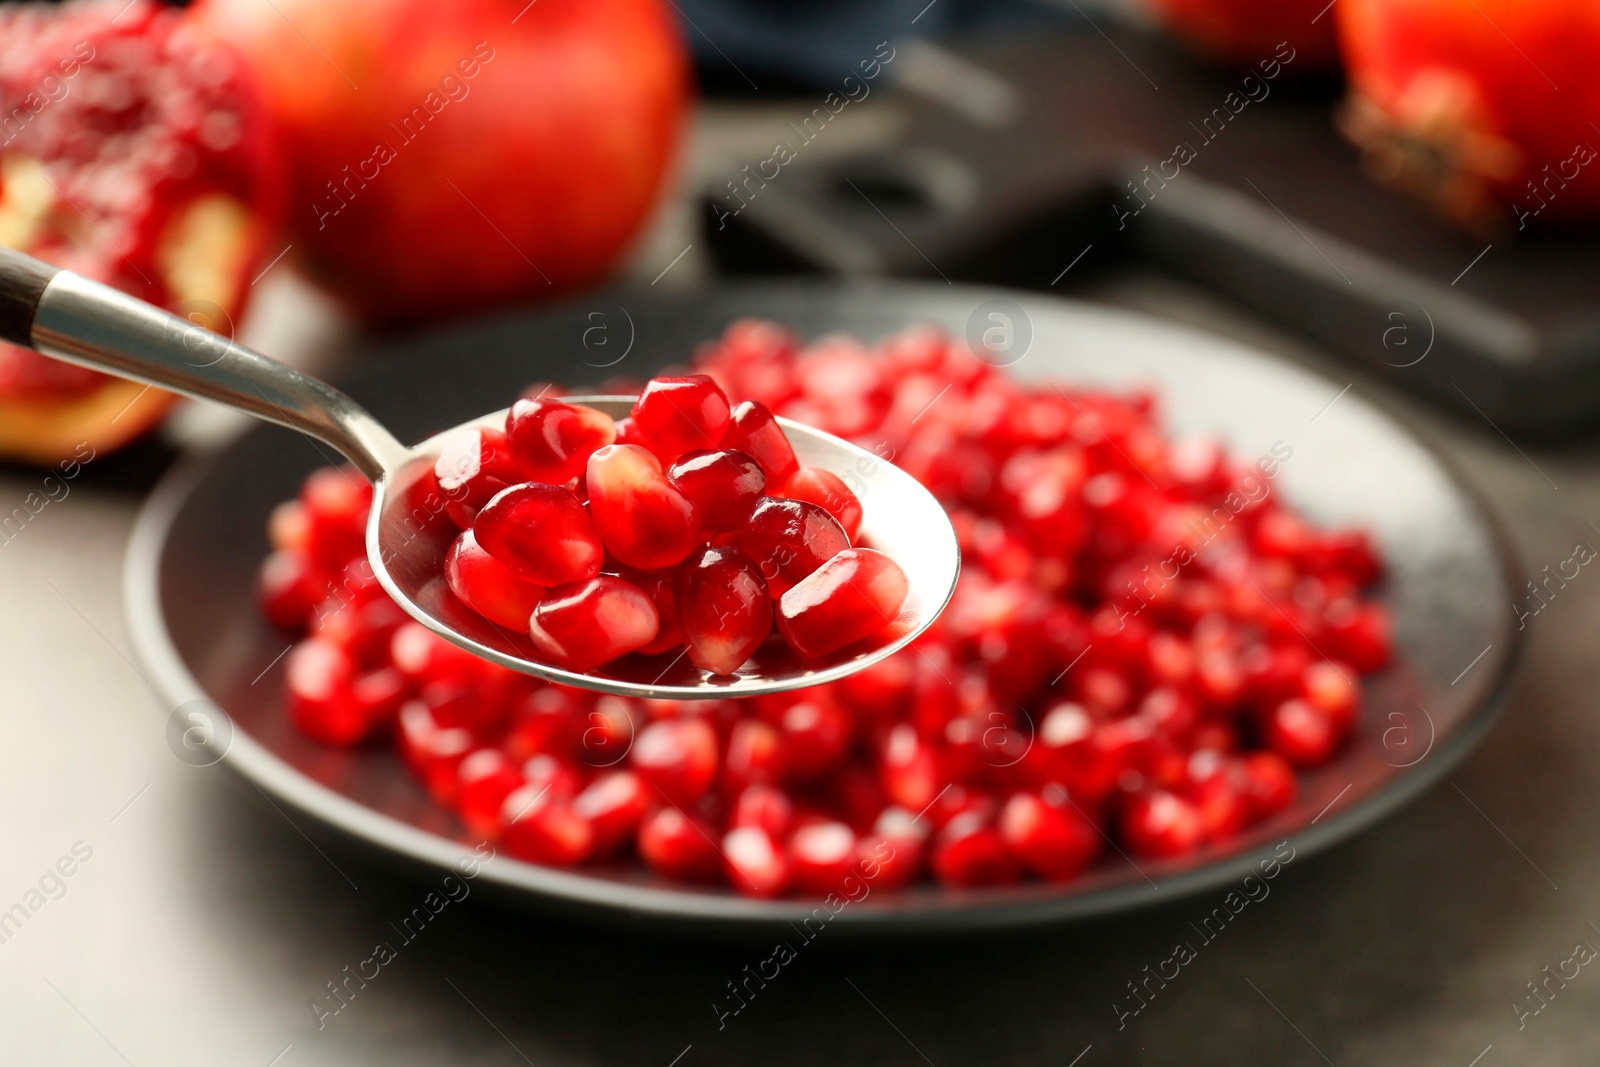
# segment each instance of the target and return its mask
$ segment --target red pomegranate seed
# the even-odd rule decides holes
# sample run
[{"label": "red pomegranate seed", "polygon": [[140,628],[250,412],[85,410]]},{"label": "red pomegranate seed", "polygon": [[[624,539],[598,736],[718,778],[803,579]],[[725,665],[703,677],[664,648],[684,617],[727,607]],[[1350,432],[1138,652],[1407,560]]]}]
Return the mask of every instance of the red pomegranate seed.
[{"label": "red pomegranate seed", "polygon": [[458,783],[455,800],[457,810],[463,822],[472,833],[485,837],[492,836],[498,829],[501,809],[507,796],[525,783],[519,766],[498,748],[483,748],[471,753],[462,759],[458,768]]},{"label": "red pomegranate seed", "polygon": [[784,638],[802,657],[817,658],[879,633],[897,618],[909,590],[904,572],[890,557],[874,550],[854,548],[841,551],[782,595],[778,605],[777,625]]},{"label": "red pomegranate seed", "polygon": [[319,468],[308,477],[301,490],[300,501],[305,508],[309,523],[308,550],[317,563],[330,570],[342,568],[349,560],[364,553],[364,530],[371,499],[371,486],[359,475],[345,468]]},{"label": "red pomegranate seed", "polygon": [[1244,756],[1239,763],[1239,774],[1242,792],[1249,803],[1255,819],[1265,818],[1289,807],[1298,793],[1298,784],[1291,766],[1281,756],[1271,752],[1256,752]]},{"label": "red pomegranate seed", "polygon": [[790,876],[789,865],[783,851],[767,832],[755,826],[735,827],[723,836],[722,851],[726,859],[729,881],[735,890],[746,895],[758,897],[773,897],[783,892],[788,886]]},{"label": "red pomegranate seed", "polygon": [[568,801],[551,797],[549,788],[530,782],[509,793],[502,805],[500,838],[507,852],[519,859],[548,866],[565,867],[575,865],[588,857],[593,849],[594,835],[588,823],[574,812]]},{"label": "red pomegranate seed", "polygon": [[883,751],[880,767],[880,773],[885,793],[896,803],[915,812],[920,812],[933,802],[948,781],[942,775],[937,751],[908,723],[902,723],[891,730]]},{"label": "red pomegranate seed", "polygon": [[598,698],[587,716],[587,724],[579,739],[578,752],[579,762],[588,767],[610,768],[622,760],[631,749],[635,733],[636,711],[634,702],[626,698],[607,695]]},{"label": "red pomegranate seed", "polygon": [[477,744],[470,731],[461,727],[448,727],[441,725],[430,708],[422,701],[410,701],[399,710],[397,739],[403,760],[437,802],[448,803],[453,799],[458,783],[457,771],[460,763]]},{"label": "red pomegranate seed", "polygon": [[798,780],[817,778],[839,766],[846,754],[851,734],[849,717],[827,689],[805,689],[785,695],[788,699],[779,716],[778,725],[782,739],[783,766],[787,777]]},{"label": "red pomegranate seed", "polygon": [[[1250,803],[1233,777],[1219,771],[1203,778],[1190,788],[1189,796],[1198,813],[1203,840],[1212,843],[1224,842],[1236,835],[1250,822],[1253,814]],[[1198,753],[1194,759],[1213,756],[1209,753]]]},{"label": "red pomegranate seed", "polygon": [[850,542],[854,543],[858,535],[863,515],[863,508],[857,496],[836,474],[820,468],[802,468],[794,473],[783,485],[779,495],[787,498],[807,501],[822,507],[839,522]]},{"label": "red pomegranate seed", "polygon": [[699,374],[679,377],[657,377],[648,382],[632,409],[631,416],[642,431],[666,453],[675,456],[691,450],[718,448],[730,424],[730,409],[726,396],[710,377]]},{"label": "red pomegranate seed", "polygon": [[601,774],[573,800],[571,806],[574,813],[589,824],[593,833],[593,852],[597,855],[610,855],[634,837],[651,804],[653,792],[637,774],[625,769]]},{"label": "red pomegranate seed", "polygon": [[1021,870],[988,816],[981,811],[967,811],[949,820],[935,836],[930,862],[933,872],[943,884],[958,887],[971,887],[1004,884],[1016,881]]},{"label": "red pomegranate seed", "polygon": [[601,576],[550,588],[532,615],[529,632],[536,649],[557,666],[583,673],[651,643],[658,631],[659,617],[654,602],[640,589],[618,578]]},{"label": "red pomegranate seed", "polygon": [[796,889],[812,895],[821,896],[831,893],[842,894],[845,880],[856,868],[858,845],[857,835],[849,826],[841,822],[820,822],[801,827],[795,831],[789,843],[789,859],[791,879]]},{"label": "red pomegranate seed", "polygon": [[1007,801],[999,817],[999,828],[1006,845],[1023,865],[1041,877],[1051,881],[1067,881],[1079,874],[1099,852],[1101,839],[1098,829],[1066,801],[1065,791],[1058,784],[1045,787],[1043,797],[1058,797],[1056,804],[1029,792],[1018,792]]},{"label": "red pomegranate seed", "polygon": [[682,455],[667,471],[668,480],[695,506],[702,530],[713,534],[731,531],[746,523],[765,490],[766,478],[759,464],[747,454],[734,450],[698,450]]},{"label": "red pomegranate seed", "polygon": [[510,711],[510,722],[501,744],[514,759],[525,760],[540,753],[566,758],[578,753],[581,733],[590,726],[587,717],[592,705],[590,694],[561,685],[549,684],[539,686],[518,699]]},{"label": "red pomegranate seed", "polygon": [[1190,801],[1163,789],[1137,794],[1125,807],[1120,823],[1122,837],[1130,850],[1139,855],[1159,857],[1174,857],[1187,854],[1198,848],[1204,838],[1200,813]]},{"label": "red pomegranate seed", "polygon": [[1268,746],[1296,766],[1311,767],[1327,762],[1337,749],[1342,737],[1333,720],[1326,714],[1303,700],[1293,699],[1278,704],[1268,715],[1264,729],[1264,738]]},{"label": "red pomegranate seed", "polygon": [[1330,602],[1323,615],[1327,639],[1326,647],[1329,654],[1348,663],[1360,672],[1369,673],[1386,667],[1392,655],[1392,628],[1387,612],[1380,604],[1343,599]]},{"label": "red pomegranate seed", "polygon": [[1306,667],[1300,679],[1299,695],[1329,718],[1341,734],[1347,731],[1355,724],[1361,702],[1361,692],[1358,673],[1353,669],[1322,659]]},{"label": "red pomegranate seed", "polygon": [[529,582],[551,586],[593,578],[600,571],[605,549],[590,517],[576,496],[565,488],[539,483],[523,483],[501,491],[485,505],[474,520],[473,531],[481,548]]},{"label": "red pomegranate seed", "polygon": [[445,557],[444,571],[449,590],[469,607],[492,622],[518,633],[526,631],[533,611],[546,591],[545,587],[524,580],[512,569],[501,563],[478,545],[474,531],[468,528],[453,542]]},{"label": "red pomegranate seed", "polygon": [[679,611],[674,591],[674,571],[645,571],[619,567],[615,576],[634,585],[647,594],[656,606],[658,615],[658,629],[656,637],[638,650],[642,655],[654,655],[680,648],[684,643]]},{"label": "red pomegranate seed", "polygon": [[311,520],[308,509],[299,499],[284,501],[275,506],[269,515],[268,524],[268,539],[272,547],[277,550],[308,554],[311,546]]},{"label": "red pomegranate seed", "polygon": [[478,657],[428,630],[419,623],[408,621],[397,627],[390,640],[390,659],[396,669],[414,682],[423,683],[448,679],[475,679],[481,676],[485,665]]},{"label": "red pomegranate seed", "polygon": [[529,480],[522,474],[512,456],[504,434],[496,429],[477,428],[458,431],[446,439],[435,462],[434,472],[446,513],[460,527],[469,527],[478,513],[496,494],[513,485]]},{"label": "red pomegranate seed", "polygon": [[739,793],[729,820],[729,827],[753,826],[763,830],[775,840],[782,840],[787,836],[795,815],[794,804],[783,791],[768,785],[756,784],[746,788]]},{"label": "red pomegranate seed", "polygon": [[758,504],[746,525],[733,532],[734,543],[755,563],[774,596],[781,596],[783,592],[812,573],[830,558],[849,547],[849,541],[839,523],[820,506],[807,502],[768,497]]},{"label": "red pomegranate seed", "polygon": [[321,569],[303,552],[279,549],[267,556],[260,569],[257,585],[258,599],[264,615],[273,625],[289,629],[304,627],[313,611],[324,598],[329,583]]},{"label": "red pomegranate seed", "polygon": [[295,645],[285,659],[285,688],[291,719],[304,734],[326,744],[348,746],[364,739],[373,725],[354,698],[352,688],[357,668],[354,659],[335,643],[317,638],[310,638]]},{"label": "red pomegranate seed", "polygon": [[714,880],[723,868],[723,860],[710,827],[668,805],[653,811],[641,824],[638,839],[638,851],[645,863],[655,872],[666,877],[688,881],[702,882]]},{"label": "red pomegranate seed", "polygon": [[635,445],[611,445],[597,451],[589,458],[586,481],[594,524],[607,549],[623,564],[645,570],[661,570],[682,561],[701,539],[695,505],[666,478],[655,455]]},{"label": "red pomegranate seed", "polygon": [[768,723],[753,719],[742,719],[734,725],[729,737],[724,770],[724,781],[732,788],[739,789],[756,784],[770,784],[779,781],[783,774],[783,740],[778,730]]},{"label": "red pomegranate seed", "polygon": [[584,472],[589,455],[616,440],[616,424],[610,417],[595,409],[548,398],[518,400],[507,414],[505,434],[511,453],[524,473],[522,479],[563,486]]},{"label": "red pomegranate seed", "polygon": [[902,651],[841,680],[838,684],[839,695],[844,703],[863,721],[892,722],[902,719],[911,708],[916,672],[914,654]]},{"label": "red pomegranate seed", "polygon": [[675,599],[688,659],[695,665],[716,675],[733,675],[751,656],[771,632],[773,612],[769,592],[754,563],[737,548],[729,546],[704,548],[680,565],[675,580]]},{"label": "red pomegranate seed", "polygon": [[704,719],[684,718],[653,721],[639,732],[629,757],[632,768],[670,802],[680,806],[690,806],[706,793],[716,778],[719,762],[719,743],[714,729]]},{"label": "red pomegranate seed", "polygon": [[781,486],[800,468],[792,447],[781,427],[767,408],[756,401],[745,401],[732,410],[730,424],[722,441],[722,447],[742,451],[755,459],[765,473],[768,485]]}]

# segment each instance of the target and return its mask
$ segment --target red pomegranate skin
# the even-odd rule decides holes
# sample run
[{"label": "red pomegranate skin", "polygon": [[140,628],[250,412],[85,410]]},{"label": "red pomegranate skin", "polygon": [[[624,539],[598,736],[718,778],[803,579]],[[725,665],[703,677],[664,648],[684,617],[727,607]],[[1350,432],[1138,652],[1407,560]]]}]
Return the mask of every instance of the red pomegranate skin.
[{"label": "red pomegranate skin", "polygon": [[[1600,82],[1593,73],[1600,61],[1600,7],[1575,0],[1341,0],[1335,9],[1353,97],[1372,105],[1386,119],[1421,140],[1440,143],[1475,189],[1453,193],[1458,199],[1478,189],[1507,208],[1512,231],[1557,220],[1593,217],[1600,208],[1600,135],[1588,122],[1600,113]],[[1440,204],[1458,217],[1475,205]]]},{"label": "red pomegranate skin", "polygon": [[666,0],[488,0],[340,0],[201,0],[198,15],[248,55],[285,144],[292,146],[290,236],[313,275],[369,320],[391,322],[485,308],[583,286],[607,275],[650,214],[677,152],[690,91],[687,60],[674,13]]}]

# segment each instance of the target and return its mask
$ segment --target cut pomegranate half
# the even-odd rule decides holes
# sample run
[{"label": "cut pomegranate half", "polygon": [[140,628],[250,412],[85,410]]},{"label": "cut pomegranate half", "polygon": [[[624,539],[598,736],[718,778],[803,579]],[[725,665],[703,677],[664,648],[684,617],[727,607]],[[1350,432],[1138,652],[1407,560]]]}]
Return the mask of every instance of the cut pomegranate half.
[{"label": "cut pomegranate half", "polygon": [[[15,248],[188,317],[200,325],[230,336],[266,254],[270,256],[284,209],[282,165],[255,93],[233,51],[197,30],[183,12],[147,0],[64,3],[59,6],[5,4],[0,14],[0,113],[8,117],[0,150],[0,245]],[[84,445],[101,452],[119,447],[154,426],[175,398],[165,393],[0,344],[0,456],[55,463]]]}]

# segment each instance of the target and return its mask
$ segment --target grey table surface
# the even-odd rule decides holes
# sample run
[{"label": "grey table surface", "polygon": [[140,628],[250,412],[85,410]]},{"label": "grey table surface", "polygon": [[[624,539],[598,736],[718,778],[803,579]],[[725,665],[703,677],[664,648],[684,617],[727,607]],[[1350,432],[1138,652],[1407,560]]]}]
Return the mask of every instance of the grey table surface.
[{"label": "grey table surface", "polygon": [[[433,888],[363,862],[225,772],[179,763],[163,737],[167,713],[132,661],[120,604],[121,554],[149,478],[131,460],[97,460],[0,552],[0,807],[5,813],[0,902],[41,905],[0,946],[0,1063],[86,1065],[649,1064],[873,1062],[907,1064],[1423,1063],[1451,1065],[1592,1062],[1600,1032],[1600,975],[1571,960],[1579,942],[1600,947],[1600,778],[1594,769],[1600,748],[1600,577],[1584,572],[1529,624],[1528,657],[1507,713],[1482,746],[1445,783],[1376,829],[1323,855],[1298,861],[1122,1029],[1114,1005],[1221,899],[1190,898],[1125,917],[1013,935],[864,944],[812,942],[740,1013],[720,1021],[712,1005],[773,946],[627,933],[504,907],[477,894],[451,905],[334,1016],[310,1008]],[[1129,275],[1086,294],[1242,338],[1351,383],[1451,454],[1505,517],[1528,576],[1569,557],[1576,542],[1600,543],[1600,458],[1595,450],[1521,453],[1488,426],[1451,421],[1166,279]],[[262,302],[245,338],[282,355],[315,353],[339,336],[337,323],[287,277]],[[684,212],[659,230],[640,262],[663,264],[684,245]],[[0,512],[40,488],[40,473],[0,470]],[[1527,988],[1561,968],[1570,976],[1543,1004]],[[682,268],[683,286],[704,276]]]}]

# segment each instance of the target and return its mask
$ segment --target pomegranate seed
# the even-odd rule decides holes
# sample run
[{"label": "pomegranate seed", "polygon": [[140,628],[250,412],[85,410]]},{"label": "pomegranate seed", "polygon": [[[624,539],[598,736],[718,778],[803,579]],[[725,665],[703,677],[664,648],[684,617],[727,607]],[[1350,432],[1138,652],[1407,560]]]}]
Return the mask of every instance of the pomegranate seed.
[{"label": "pomegranate seed", "polygon": [[421,683],[450,679],[477,678],[483,673],[484,662],[466,650],[440,637],[414,621],[407,621],[396,628],[390,640],[390,659],[396,669],[409,679]]},{"label": "pomegranate seed", "polygon": [[542,865],[562,867],[575,865],[589,856],[594,846],[594,834],[588,823],[574,812],[568,801],[551,797],[549,788],[529,782],[509,794],[502,805],[500,838],[507,851],[517,858]]},{"label": "pomegranate seed", "polygon": [[783,592],[812,573],[830,558],[849,547],[849,541],[839,523],[822,508],[809,502],[769,498],[762,499],[754,510],[748,524],[733,533],[734,542],[757,566],[775,596],[781,596]]},{"label": "pomegranate seed", "polygon": [[364,553],[364,529],[371,498],[371,487],[361,476],[341,468],[318,469],[308,477],[301,491],[300,501],[305,508],[310,528],[308,537],[309,553],[320,565],[329,569],[338,569],[351,559]]},{"label": "pomegranate seed", "polygon": [[767,408],[756,401],[745,401],[732,410],[730,423],[722,442],[723,447],[742,451],[755,459],[765,473],[768,485],[781,486],[800,468],[792,447],[781,427]]},{"label": "pomegranate seed", "polygon": [[690,806],[706,793],[716,778],[719,762],[719,743],[714,729],[702,719],[673,719],[654,721],[640,730],[630,754],[630,763],[637,773],[671,803],[681,806]]},{"label": "pomegranate seed", "polygon": [[313,739],[327,744],[347,746],[364,739],[373,725],[355,701],[351,689],[356,673],[356,663],[349,653],[330,641],[312,638],[296,644],[285,660],[285,689],[291,718],[300,730]]},{"label": "pomegranate seed", "polygon": [[1347,662],[1357,670],[1366,673],[1382,669],[1389,662],[1392,652],[1391,625],[1386,611],[1377,604],[1344,599],[1331,602],[1324,613],[1328,652],[1336,658]]},{"label": "pomegranate seed", "polygon": [[501,563],[478,545],[474,531],[468,528],[453,542],[445,557],[445,578],[452,593],[471,608],[491,621],[519,633],[527,630],[531,615],[545,592],[545,587],[524,580],[512,569]]},{"label": "pomegranate seed", "polygon": [[710,533],[721,533],[733,530],[746,523],[765,490],[766,479],[759,464],[747,454],[736,450],[698,450],[683,455],[667,471],[668,479],[695,507],[702,529]]},{"label": "pomegranate seed", "polygon": [[478,545],[531,584],[551,586],[593,578],[601,568],[605,549],[588,513],[575,495],[567,489],[540,483],[523,483],[499,492],[482,508],[472,526]]},{"label": "pomegranate seed", "polygon": [[308,508],[298,500],[287,500],[276,505],[268,516],[268,539],[274,550],[306,554],[311,550],[311,520]]},{"label": "pomegranate seed", "polygon": [[319,603],[324,599],[328,581],[322,572],[304,552],[280,549],[267,556],[260,569],[257,585],[258,597],[263,613],[273,625],[288,629],[303,627]]},{"label": "pomegranate seed", "polygon": [[1332,757],[1342,737],[1330,716],[1302,700],[1292,699],[1277,705],[1268,716],[1264,731],[1266,743],[1276,752],[1296,766],[1309,767],[1320,765]]},{"label": "pomegranate seed", "polygon": [[1190,798],[1197,810],[1203,839],[1212,843],[1223,842],[1238,834],[1251,820],[1253,814],[1250,802],[1228,775],[1216,773],[1197,783],[1190,791]]},{"label": "pomegranate seed", "polygon": [[1123,839],[1131,851],[1139,855],[1159,857],[1174,857],[1187,854],[1200,847],[1204,834],[1200,813],[1191,802],[1166,790],[1156,790],[1136,795],[1123,811],[1120,826]]},{"label": "pomegranate seed", "polygon": [[724,770],[725,781],[733,788],[738,789],[757,784],[771,784],[783,777],[783,740],[777,729],[767,723],[758,720],[744,719],[735,724],[730,734]]},{"label": "pomegranate seed", "polygon": [[1355,723],[1360,706],[1361,696],[1357,672],[1330,661],[1316,661],[1306,667],[1300,679],[1300,696],[1330,719],[1339,733],[1347,732]]},{"label": "pomegranate seed", "polygon": [[787,775],[795,779],[815,778],[837,767],[843,761],[850,739],[850,718],[826,689],[809,689],[786,695],[790,698],[780,714],[778,724],[782,740],[783,766]]},{"label": "pomegranate seed", "polygon": [[590,825],[593,836],[593,852],[597,855],[611,855],[634,837],[650,806],[652,791],[637,774],[625,769],[601,774],[573,800],[571,806],[574,813]]},{"label": "pomegranate seed", "polygon": [[713,380],[704,374],[679,377],[658,377],[649,382],[632,409],[631,416],[642,431],[664,451],[675,456],[694,449],[714,449],[721,443],[731,421],[727,398]]},{"label": "pomegranate seed", "polygon": [[911,654],[902,651],[840,680],[837,686],[841,700],[863,721],[894,722],[904,717],[911,707],[916,673],[915,663]]},{"label": "pomegranate seed", "polygon": [[971,887],[1004,884],[1017,880],[1021,870],[1001,837],[984,812],[968,811],[954,817],[944,825],[935,838],[931,858],[932,869],[941,882],[954,887]]},{"label": "pomegranate seed", "polygon": [[920,736],[913,725],[902,723],[890,732],[881,763],[881,776],[885,793],[896,803],[911,810],[920,812],[933,802],[948,781],[942,780],[937,751]]},{"label": "pomegranate seed", "polygon": [[746,788],[739,794],[729,821],[730,827],[754,826],[763,830],[775,840],[784,839],[794,819],[794,805],[788,796],[780,790],[767,785],[756,784]]},{"label": "pomegranate seed", "polygon": [[1257,819],[1265,818],[1289,807],[1298,793],[1298,785],[1291,767],[1281,756],[1271,752],[1256,752],[1243,757],[1239,765],[1242,791]]},{"label": "pomegranate seed", "polygon": [[547,398],[517,400],[507,414],[505,434],[511,453],[524,473],[523,479],[561,486],[584,473],[589,456],[599,448],[612,444],[616,437],[616,425],[610,417],[592,408]]},{"label": "pomegranate seed", "polygon": [[512,457],[504,433],[493,429],[476,428],[458,431],[445,439],[435,463],[434,471],[447,515],[460,527],[469,527],[481,509],[497,494],[515,484],[525,481]]},{"label": "pomegranate seed", "polygon": [[795,886],[803,892],[819,896],[841,892],[845,878],[855,870],[858,850],[857,836],[849,826],[841,822],[820,822],[796,829],[789,843],[789,858],[791,878]]},{"label": "pomegranate seed", "polygon": [[726,860],[730,883],[737,892],[756,897],[771,897],[780,894],[787,888],[790,876],[788,861],[777,844],[767,832],[755,826],[741,826],[731,830],[723,837],[722,850]]},{"label": "pomegranate seed", "polygon": [[688,658],[694,665],[717,675],[733,675],[750,657],[771,632],[773,611],[769,592],[754,563],[738,549],[730,546],[705,548],[680,565],[675,582],[675,598]]},{"label": "pomegranate seed", "polygon": [[655,655],[680,647],[685,643],[674,588],[674,571],[658,572],[640,571],[629,568],[619,568],[616,576],[636,586],[647,594],[658,610],[658,629],[656,637],[638,650],[642,655]]},{"label": "pomegranate seed", "polygon": [[649,644],[657,635],[659,618],[654,602],[640,589],[616,577],[600,576],[551,588],[533,613],[529,632],[535,648],[552,662],[571,671],[585,672]]},{"label": "pomegranate seed", "polygon": [[701,882],[714,880],[723,867],[722,856],[712,836],[713,831],[702,822],[669,806],[658,809],[647,816],[640,826],[638,848],[641,857],[648,866],[658,874],[680,880]]},{"label": "pomegranate seed", "polygon": [[472,833],[486,838],[497,831],[502,806],[507,796],[525,783],[518,765],[499,749],[483,748],[471,753],[461,760],[457,771],[458,779],[455,800],[457,810],[463,822]]},{"label": "pomegranate seed", "polygon": [[822,507],[839,522],[850,542],[855,543],[864,513],[858,498],[836,474],[820,468],[803,468],[798,470],[785,482],[779,495],[787,498],[807,501]]},{"label": "pomegranate seed", "polygon": [[694,504],[666,478],[655,455],[635,445],[610,445],[595,452],[589,459],[586,480],[594,523],[607,549],[620,561],[632,567],[648,570],[664,569],[681,561],[692,551],[701,536]]},{"label": "pomegranate seed", "polygon": [[877,634],[897,618],[909,588],[904,572],[890,557],[870,549],[844,549],[782,595],[777,612],[777,626],[790,646],[803,657],[816,658]]},{"label": "pomegranate seed", "polygon": [[449,803],[453,798],[459,781],[457,771],[460,763],[475,746],[475,740],[470,731],[461,727],[447,727],[439,723],[431,709],[422,701],[411,701],[399,710],[397,738],[402,758],[438,803]]},{"label": "pomegranate seed", "polygon": [[1066,792],[1057,785],[1046,787],[1044,797],[1057,796],[1060,803],[1053,803],[1027,792],[1016,793],[1006,803],[998,819],[1001,835],[1014,856],[1029,870],[1050,881],[1065,881],[1074,878],[1099,852],[1100,832],[1065,800]]}]

